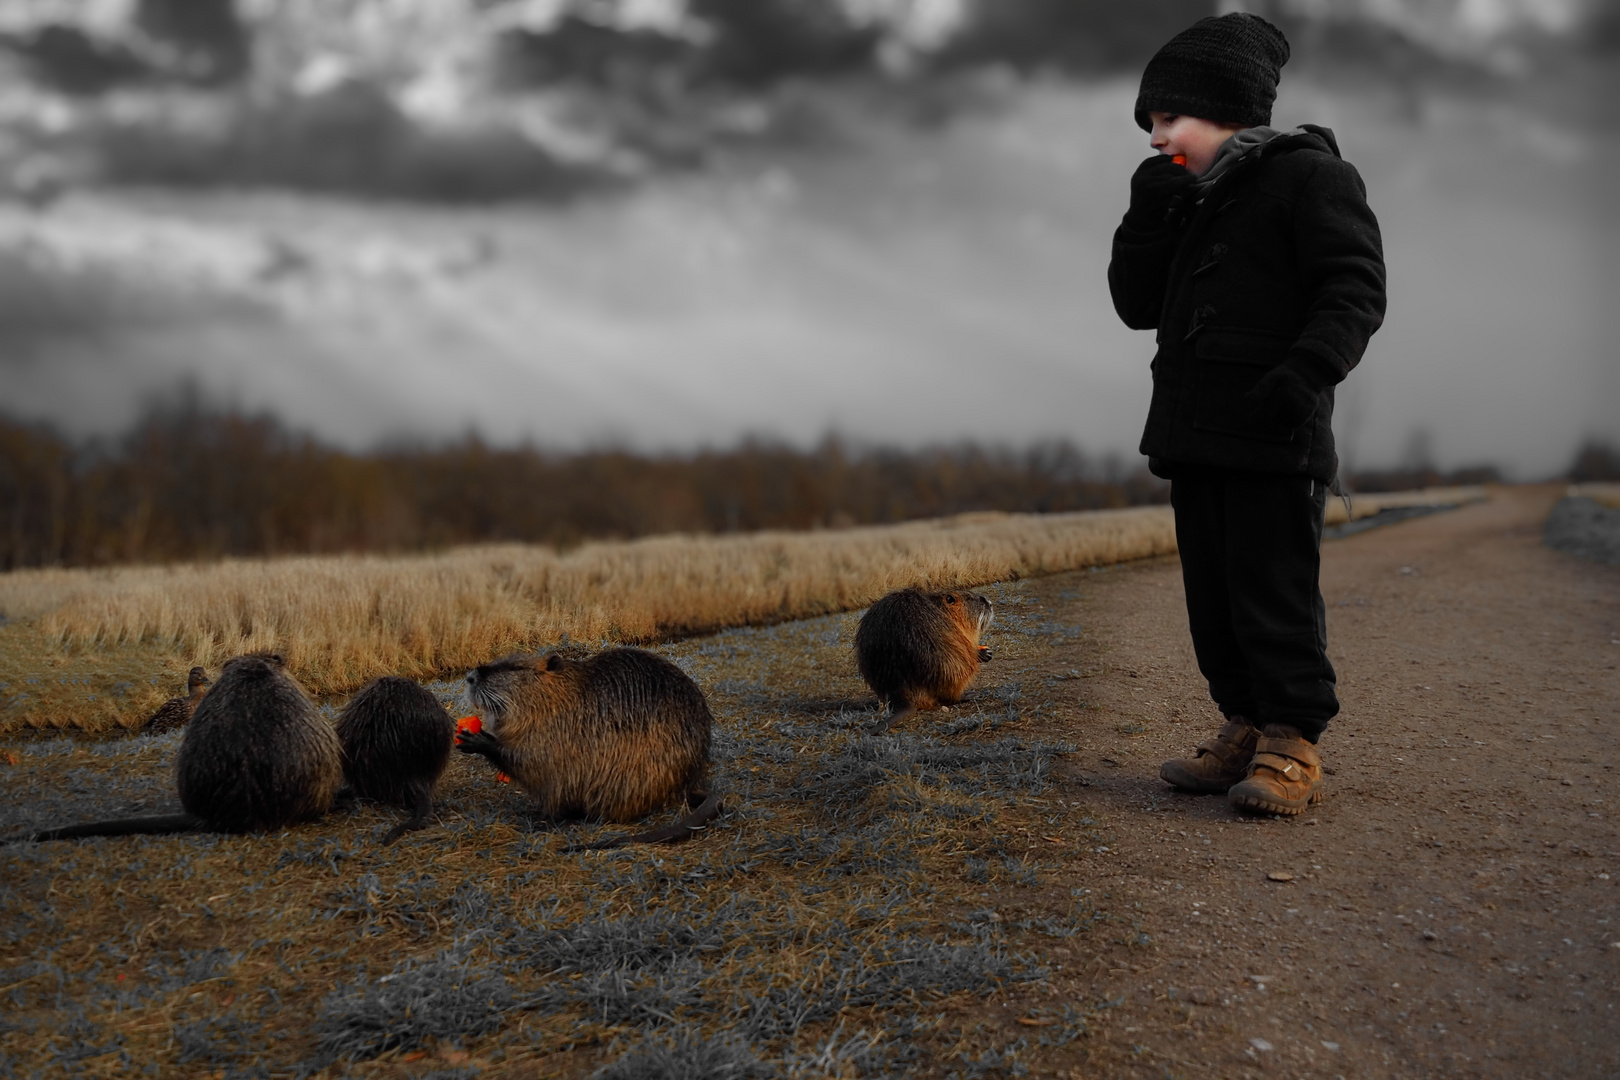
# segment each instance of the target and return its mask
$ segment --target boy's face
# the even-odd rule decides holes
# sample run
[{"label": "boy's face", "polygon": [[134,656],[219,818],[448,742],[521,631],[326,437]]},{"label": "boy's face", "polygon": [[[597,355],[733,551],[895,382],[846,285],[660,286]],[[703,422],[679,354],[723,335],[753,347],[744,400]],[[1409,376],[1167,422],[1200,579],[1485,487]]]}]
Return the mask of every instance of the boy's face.
[{"label": "boy's face", "polygon": [[1244,129],[1244,125],[1218,123],[1196,117],[1152,111],[1149,115],[1152,125],[1150,141],[1153,148],[1169,156],[1185,156],[1185,168],[1197,175],[1202,175],[1210,169],[1221,145],[1236,132]]}]

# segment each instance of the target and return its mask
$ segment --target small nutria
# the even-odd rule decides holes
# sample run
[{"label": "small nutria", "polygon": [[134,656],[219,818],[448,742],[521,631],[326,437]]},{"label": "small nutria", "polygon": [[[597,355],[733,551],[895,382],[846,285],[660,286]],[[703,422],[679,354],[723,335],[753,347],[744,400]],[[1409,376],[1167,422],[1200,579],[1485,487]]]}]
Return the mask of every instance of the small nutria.
[{"label": "small nutria", "polygon": [[323,814],[329,809],[342,779],[341,749],[336,734],[295,680],[285,672],[281,656],[261,653],[236,657],[225,664],[219,679],[201,702],[183,735],[176,763],[177,788],[185,814],[132,818],[83,824],[32,834],[35,841],[144,833],[169,833],[202,830],[221,832],[268,831]]},{"label": "small nutria", "polygon": [[345,782],[360,796],[406,809],[413,815],[388,833],[382,842],[386,846],[408,832],[425,827],[432,812],[432,792],[450,759],[455,741],[456,722],[433,694],[411,679],[387,675],[368,684],[345,705],[335,724],[340,743]]},{"label": "small nutria", "polygon": [[890,713],[867,729],[878,734],[920,711],[957,703],[984,661],[991,659],[990,651],[978,643],[993,619],[993,602],[981,594],[957,590],[929,593],[911,587],[891,593],[876,601],[860,620],[854,641],[859,672]]},{"label": "small nutria", "polygon": [[675,664],[646,651],[620,647],[578,661],[553,653],[540,656],[512,656],[473,670],[467,676],[469,699],[486,722],[483,731],[458,733],[458,749],[486,757],[530,794],[543,814],[554,820],[574,818],[616,822],[632,822],[681,798],[696,811],[668,828],[585,846],[599,848],[634,842],[659,842],[684,838],[721,812],[720,798],[707,792],[712,715],[701,689]]},{"label": "small nutria", "polygon": [[143,730],[150,735],[162,734],[185,727],[190,721],[197,706],[201,701],[210,682],[203,667],[193,667],[188,674],[186,685],[188,696],[173,698],[164,703],[143,725]]}]

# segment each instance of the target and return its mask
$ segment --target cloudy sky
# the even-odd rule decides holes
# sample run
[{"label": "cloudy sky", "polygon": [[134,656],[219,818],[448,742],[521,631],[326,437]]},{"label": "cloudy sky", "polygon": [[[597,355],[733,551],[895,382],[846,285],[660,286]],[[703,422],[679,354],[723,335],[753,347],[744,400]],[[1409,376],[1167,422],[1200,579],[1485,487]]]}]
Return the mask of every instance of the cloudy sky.
[{"label": "cloudy sky", "polygon": [[[1104,272],[1131,171],[1149,148],[1129,117],[1134,84],[1045,85],[941,132],[889,129],[838,152],[755,154],[717,170],[562,209],[528,206],[462,211],[270,195],[79,192],[44,213],[0,206],[0,355],[8,413],[45,419],[82,434],[117,431],[149,400],[192,378],[221,401],[264,409],[348,446],[464,433],[564,447],[616,442],[651,449],[723,444],[752,433],[806,444],[833,430],[862,442],[908,445],[965,439],[1016,444],[1051,436],[1132,458],[1148,396],[1151,335],[1125,331],[1110,310]],[[1598,320],[1613,300],[1617,214],[1597,189],[1618,163],[1612,143],[1511,102],[1442,95],[1418,101],[1379,87],[1351,91],[1286,79],[1276,121],[1327,123],[1364,176],[1384,229],[1391,284],[1390,319],[1340,396],[1337,429],[1351,467],[1392,466],[1422,446],[1443,466],[1494,462],[1525,478],[1557,471],[1587,435],[1619,440],[1620,366]]]}]

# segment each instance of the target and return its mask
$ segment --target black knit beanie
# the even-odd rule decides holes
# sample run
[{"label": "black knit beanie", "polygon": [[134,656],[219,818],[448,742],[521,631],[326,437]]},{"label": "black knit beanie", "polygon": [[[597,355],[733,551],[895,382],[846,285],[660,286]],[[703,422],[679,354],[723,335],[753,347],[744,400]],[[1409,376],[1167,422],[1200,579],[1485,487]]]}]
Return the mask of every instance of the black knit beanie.
[{"label": "black knit beanie", "polygon": [[1203,18],[1162,47],[1145,68],[1134,116],[1142,130],[1151,131],[1150,113],[1155,111],[1196,117],[1215,122],[1256,126],[1269,124],[1282,66],[1289,60],[1290,49],[1283,32],[1264,19],[1246,12]]}]

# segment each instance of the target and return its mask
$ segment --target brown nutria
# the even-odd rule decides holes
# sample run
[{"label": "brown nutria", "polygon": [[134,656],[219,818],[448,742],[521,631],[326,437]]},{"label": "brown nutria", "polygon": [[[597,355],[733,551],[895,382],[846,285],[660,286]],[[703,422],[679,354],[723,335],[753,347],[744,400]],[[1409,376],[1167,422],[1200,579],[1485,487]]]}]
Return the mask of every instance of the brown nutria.
[{"label": "brown nutria", "polygon": [[514,656],[477,668],[467,674],[468,697],[487,725],[482,731],[458,733],[457,746],[464,752],[481,754],[525,789],[548,818],[631,822],[682,798],[696,811],[668,828],[583,846],[600,849],[630,842],[660,842],[687,837],[722,811],[719,796],[707,792],[712,715],[701,689],[674,663],[645,651],[620,647],[583,659],[568,659],[554,652],[539,656]]},{"label": "brown nutria", "polygon": [[187,696],[173,698],[164,703],[142,726],[146,733],[154,735],[162,734],[185,727],[189,723],[196,708],[202,699],[210,682],[203,667],[193,667],[188,674],[186,686],[188,692]]},{"label": "brown nutria", "polygon": [[993,602],[981,594],[958,590],[929,593],[910,588],[892,592],[875,602],[860,620],[855,637],[856,663],[865,681],[890,712],[868,729],[879,734],[921,710],[929,710],[959,702],[966,687],[991,654],[979,641],[993,619]]},{"label": "brown nutria", "polygon": [[449,761],[455,741],[456,723],[432,693],[412,680],[391,675],[370,682],[343,707],[335,726],[341,746],[344,779],[357,795],[409,810],[412,816],[384,836],[386,846],[408,832],[425,827],[432,812],[432,792]]},{"label": "brown nutria", "polygon": [[269,831],[328,811],[343,777],[338,737],[296,681],[285,672],[281,656],[262,653],[236,657],[225,664],[219,679],[203,699],[183,735],[176,762],[177,791],[186,813],[89,823],[36,833],[30,838],[37,841],[141,833],[168,833],[202,830],[221,832]]}]

